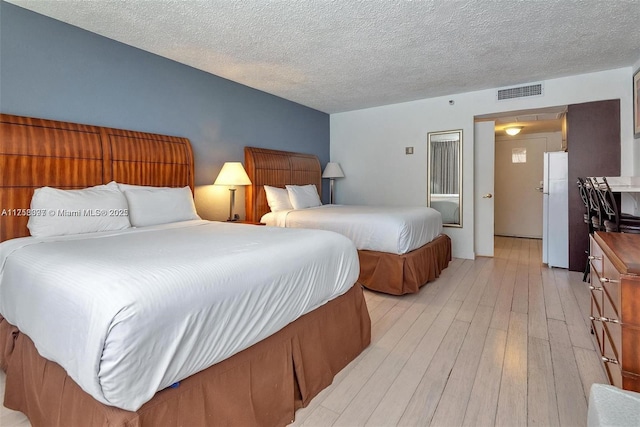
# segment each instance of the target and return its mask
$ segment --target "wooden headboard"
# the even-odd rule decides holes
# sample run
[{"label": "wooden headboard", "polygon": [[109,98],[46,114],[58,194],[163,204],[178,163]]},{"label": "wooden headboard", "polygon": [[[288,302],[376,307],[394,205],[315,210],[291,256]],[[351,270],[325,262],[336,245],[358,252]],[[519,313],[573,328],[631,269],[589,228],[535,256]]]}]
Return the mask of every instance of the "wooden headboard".
[{"label": "wooden headboard", "polygon": [[246,189],[245,198],[246,220],[251,221],[259,221],[262,216],[270,211],[263,186],[267,185],[284,188],[286,184],[293,185],[315,184],[320,195],[322,192],[322,173],[320,163],[316,155],[250,147],[245,147],[245,167],[252,184]]},{"label": "wooden headboard", "polygon": [[0,215],[0,241],[30,235],[27,226],[28,217],[19,214],[30,207],[30,203],[34,190],[39,187],[46,186],[69,189],[80,188],[107,183],[113,180],[123,183],[143,185],[179,187],[189,185],[193,191],[194,179],[193,155],[189,139],[87,125],[0,114],[0,214],[4,211],[4,215]]}]

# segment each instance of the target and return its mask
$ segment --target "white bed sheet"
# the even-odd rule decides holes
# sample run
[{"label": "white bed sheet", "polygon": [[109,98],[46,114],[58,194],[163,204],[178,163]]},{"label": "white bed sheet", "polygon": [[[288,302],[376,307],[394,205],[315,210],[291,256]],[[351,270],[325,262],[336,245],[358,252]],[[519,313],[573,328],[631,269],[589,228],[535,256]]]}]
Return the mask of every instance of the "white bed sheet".
[{"label": "white bed sheet", "polygon": [[32,339],[41,355],[60,364],[84,390],[103,403],[134,411],[151,398],[157,391],[227,358],[276,332],[294,320],[347,291],[357,280],[359,269],[356,248],[349,240],[335,233],[197,221],[78,236],[13,239],[0,244],[0,314]]},{"label": "white bed sheet", "polygon": [[271,226],[298,228],[310,228],[334,231],[351,239],[359,250],[369,250],[399,254],[403,254],[416,249],[431,241],[442,233],[442,215],[434,209],[426,207],[383,207],[339,205],[324,205],[319,207],[296,210],[289,210],[266,213],[260,221]]}]

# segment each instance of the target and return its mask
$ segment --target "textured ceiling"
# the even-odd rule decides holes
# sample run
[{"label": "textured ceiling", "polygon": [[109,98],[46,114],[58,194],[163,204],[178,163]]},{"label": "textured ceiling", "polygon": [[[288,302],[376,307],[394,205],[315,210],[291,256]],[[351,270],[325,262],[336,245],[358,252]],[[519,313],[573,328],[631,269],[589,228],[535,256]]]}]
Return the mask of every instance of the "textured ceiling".
[{"label": "textured ceiling", "polygon": [[7,0],[12,3],[113,39],[328,113],[345,111],[437,96],[538,81],[551,78],[629,66],[640,58],[640,0],[557,0],[464,0],[458,1],[358,0],[279,0],[138,1],[36,0]]}]

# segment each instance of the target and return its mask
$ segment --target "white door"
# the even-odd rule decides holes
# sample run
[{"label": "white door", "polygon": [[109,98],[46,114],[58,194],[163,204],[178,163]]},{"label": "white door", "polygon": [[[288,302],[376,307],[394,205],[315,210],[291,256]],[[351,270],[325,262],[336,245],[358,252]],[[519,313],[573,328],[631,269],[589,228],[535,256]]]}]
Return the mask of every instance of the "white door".
[{"label": "white door", "polygon": [[484,122],[476,122],[474,128],[474,248],[476,256],[487,256],[492,257],[494,253],[494,201],[493,197],[494,183],[495,121],[486,121]]},{"label": "white door", "polygon": [[543,179],[543,166],[544,152],[548,150],[546,137],[530,137],[526,135],[519,138],[498,138],[495,142],[495,192],[494,196],[495,204],[495,235],[534,238],[542,238],[543,226],[543,196],[540,190]]}]

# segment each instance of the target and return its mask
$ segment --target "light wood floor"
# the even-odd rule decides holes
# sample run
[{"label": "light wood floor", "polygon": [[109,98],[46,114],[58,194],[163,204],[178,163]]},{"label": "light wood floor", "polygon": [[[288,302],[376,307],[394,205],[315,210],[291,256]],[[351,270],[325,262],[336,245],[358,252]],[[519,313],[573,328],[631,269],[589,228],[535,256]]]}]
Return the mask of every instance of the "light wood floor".
[{"label": "light wood floor", "polygon": [[[399,297],[365,292],[372,321],[372,344],[355,360],[336,376],[332,385],[323,391],[305,408],[297,411],[294,426],[415,426],[515,426],[519,425],[560,426],[586,426],[588,394],[591,383],[607,383],[592,342],[588,327],[589,292],[578,273],[546,268],[541,262],[541,242],[537,240],[496,237],[495,257],[472,260],[454,259],[439,279],[421,289],[418,294]],[[0,426],[30,426],[24,415],[2,407],[0,411]],[[0,393],[4,392],[4,374],[0,372]]]}]

